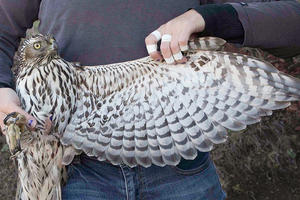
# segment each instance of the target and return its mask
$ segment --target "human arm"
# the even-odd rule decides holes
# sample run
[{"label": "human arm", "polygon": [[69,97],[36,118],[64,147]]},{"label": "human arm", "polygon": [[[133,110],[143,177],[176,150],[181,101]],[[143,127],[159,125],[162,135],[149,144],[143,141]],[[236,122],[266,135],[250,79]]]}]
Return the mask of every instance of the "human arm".
[{"label": "human arm", "polygon": [[14,54],[20,42],[20,38],[25,36],[26,31],[32,24],[35,19],[37,19],[40,1],[41,0],[21,0],[17,1],[5,0],[0,0],[0,98],[0,125],[3,129],[3,119],[8,113],[17,111],[25,115],[28,120],[33,120],[31,124],[34,125],[35,121],[33,117],[25,113],[20,107],[20,103],[18,98],[16,94],[13,89],[14,86],[13,81],[13,76],[11,70],[12,62]]},{"label": "human arm", "polygon": [[[295,48],[300,47],[300,26],[300,3],[293,1],[285,1],[281,2],[252,3],[244,4],[239,3],[210,5],[205,5],[194,8],[198,12],[194,14],[195,17],[197,13],[202,16],[203,20],[199,20],[198,26],[201,27],[206,35],[221,37],[232,42],[236,42],[244,45],[245,46],[257,47],[265,49],[278,48]],[[166,31],[176,35],[181,26],[175,26],[176,18],[167,23],[173,23],[172,29]],[[150,34],[146,39],[146,44],[153,41],[153,35]],[[159,58],[160,52],[151,53],[152,58],[157,59]],[[188,26],[192,27],[191,23],[193,20],[188,20],[184,23],[191,24]],[[186,43],[187,39],[185,37],[185,41],[180,43]],[[184,15],[192,11],[188,11],[182,15]],[[171,41],[171,43],[176,43],[176,41]],[[166,27],[165,24],[161,27]]]},{"label": "human arm", "polygon": [[300,47],[300,3],[296,1],[278,1],[274,2],[260,2],[243,4],[237,3],[231,3],[237,12],[240,20],[244,28],[245,35],[243,45],[267,49],[271,48],[288,47]]},{"label": "human arm", "polygon": [[[238,43],[242,43],[244,37],[244,33],[242,25],[238,18],[237,12],[235,10],[230,4],[214,4],[201,6],[197,8],[192,9],[164,24],[156,30],[162,34],[160,35],[168,34],[172,36],[172,39],[170,43],[165,42],[161,42],[160,51],[153,51],[149,53],[152,58],[156,60],[162,60],[163,57],[168,63],[168,58],[172,58],[172,54],[176,63],[180,63],[185,62],[185,58],[181,55],[179,56],[183,58],[180,60],[176,59],[175,54],[181,54],[180,50],[184,49],[190,37],[194,33],[201,33],[205,35],[220,37],[228,41]],[[149,34],[145,41],[147,46],[151,45],[157,41],[156,37],[152,34]],[[172,62],[169,62],[170,65]]]}]

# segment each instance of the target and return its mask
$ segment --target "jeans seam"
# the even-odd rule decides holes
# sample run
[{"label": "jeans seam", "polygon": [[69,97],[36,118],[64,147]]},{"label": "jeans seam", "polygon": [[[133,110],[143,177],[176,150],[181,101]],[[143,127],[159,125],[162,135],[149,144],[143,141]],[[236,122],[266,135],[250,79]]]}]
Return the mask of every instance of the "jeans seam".
[{"label": "jeans seam", "polygon": [[[145,183],[144,180],[144,176],[142,174],[142,169],[139,165],[137,168],[137,171],[139,183],[141,183],[141,188],[142,186],[145,191],[146,189],[147,188]],[[139,191],[140,199],[141,200],[146,199],[145,197],[144,199],[144,194]]]},{"label": "jeans seam", "polygon": [[122,167],[123,166],[120,166],[121,172],[123,176],[125,184],[126,195],[126,199],[129,200],[129,194],[127,182],[126,176],[124,171]]}]

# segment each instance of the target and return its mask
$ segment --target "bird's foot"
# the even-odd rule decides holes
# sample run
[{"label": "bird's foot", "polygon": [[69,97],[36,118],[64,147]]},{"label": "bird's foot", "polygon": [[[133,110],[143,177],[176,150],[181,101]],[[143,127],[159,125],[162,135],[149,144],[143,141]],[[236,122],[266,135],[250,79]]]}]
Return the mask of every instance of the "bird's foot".
[{"label": "bird's foot", "polygon": [[6,140],[9,146],[9,149],[12,155],[12,158],[17,156],[19,152],[21,152],[22,151],[20,142],[21,136],[22,133],[30,131],[29,130],[27,127],[27,121],[25,116],[15,112],[12,113],[8,114],[4,120],[4,124],[6,125]]}]

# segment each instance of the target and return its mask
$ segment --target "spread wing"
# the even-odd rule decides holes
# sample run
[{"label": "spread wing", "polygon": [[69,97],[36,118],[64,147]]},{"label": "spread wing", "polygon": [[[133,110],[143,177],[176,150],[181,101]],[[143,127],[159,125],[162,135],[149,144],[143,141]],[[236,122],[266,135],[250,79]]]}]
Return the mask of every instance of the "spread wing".
[{"label": "spread wing", "polygon": [[[290,105],[290,101],[300,100],[300,80],[280,72],[270,64],[248,56],[237,54],[213,51],[195,51],[187,54],[188,62],[183,65],[176,65],[172,66],[154,62],[149,58],[119,64],[90,68],[91,72],[97,70],[97,74],[90,72],[77,104],[77,110],[62,139],[63,144],[72,145],[77,149],[83,150],[87,155],[94,156],[101,160],[107,160],[114,164],[124,163],[130,166],[141,165],[147,167],[153,164],[161,166],[178,164],[181,158],[194,159],[198,151],[211,151],[214,144],[225,142],[227,135],[227,129],[237,131],[245,129],[247,125],[259,122],[262,116],[271,115],[273,110],[284,108]],[[96,92],[94,87],[98,87]],[[101,94],[101,89],[105,94]]]}]

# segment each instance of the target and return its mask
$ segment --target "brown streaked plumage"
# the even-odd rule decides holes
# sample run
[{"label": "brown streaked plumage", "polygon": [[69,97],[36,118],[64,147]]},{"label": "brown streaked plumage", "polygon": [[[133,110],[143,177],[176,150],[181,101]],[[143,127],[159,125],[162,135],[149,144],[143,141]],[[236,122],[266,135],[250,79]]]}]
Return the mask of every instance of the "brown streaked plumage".
[{"label": "brown streaked plumage", "polygon": [[[252,57],[238,54],[215,51],[225,44],[224,40],[217,38],[200,38],[189,43],[190,50],[187,54],[188,63],[179,65],[167,65],[163,63],[153,61],[148,57],[133,61],[108,65],[94,66],[83,66],[65,61],[58,56],[54,40],[50,37],[37,35],[25,41],[21,53],[22,62],[17,80],[17,92],[25,110],[34,116],[38,120],[37,131],[32,132],[31,142],[23,143],[21,134],[21,151],[17,158],[23,189],[23,195],[28,196],[39,190],[39,199],[51,199],[55,197],[46,195],[48,191],[59,191],[56,184],[63,177],[48,173],[47,168],[39,169],[42,173],[36,174],[30,173],[33,163],[41,163],[46,167],[51,161],[51,166],[55,166],[59,173],[63,169],[62,164],[67,164],[71,162],[77,150],[82,151],[88,155],[97,157],[101,161],[108,161],[115,165],[123,163],[131,167],[138,165],[148,167],[152,164],[161,166],[178,164],[181,158],[194,159],[199,151],[210,151],[214,144],[225,142],[227,137],[227,129],[235,131],[245,129],[247,125],[259,122],[262,116],[270,115],[273,110],[289,107],[290,101],[300,100],[300,80],[280,72],[270,64]],[[47,192],[34,185],[29,184],[29,188],[24,189],[27,183],[40,182],[41,176],[53,183]],[[53,126],[50,133],[43,130],[49,116],[53,116]],[[41,44],[40,51],[34,48],[37,42]],[[41,155],[51,159],[40,159]],[[24,171],[32,176],[24,176]],[[54,156],[46,152],[55,152]],[[47,147],[52,150],[46,151]]]}]

